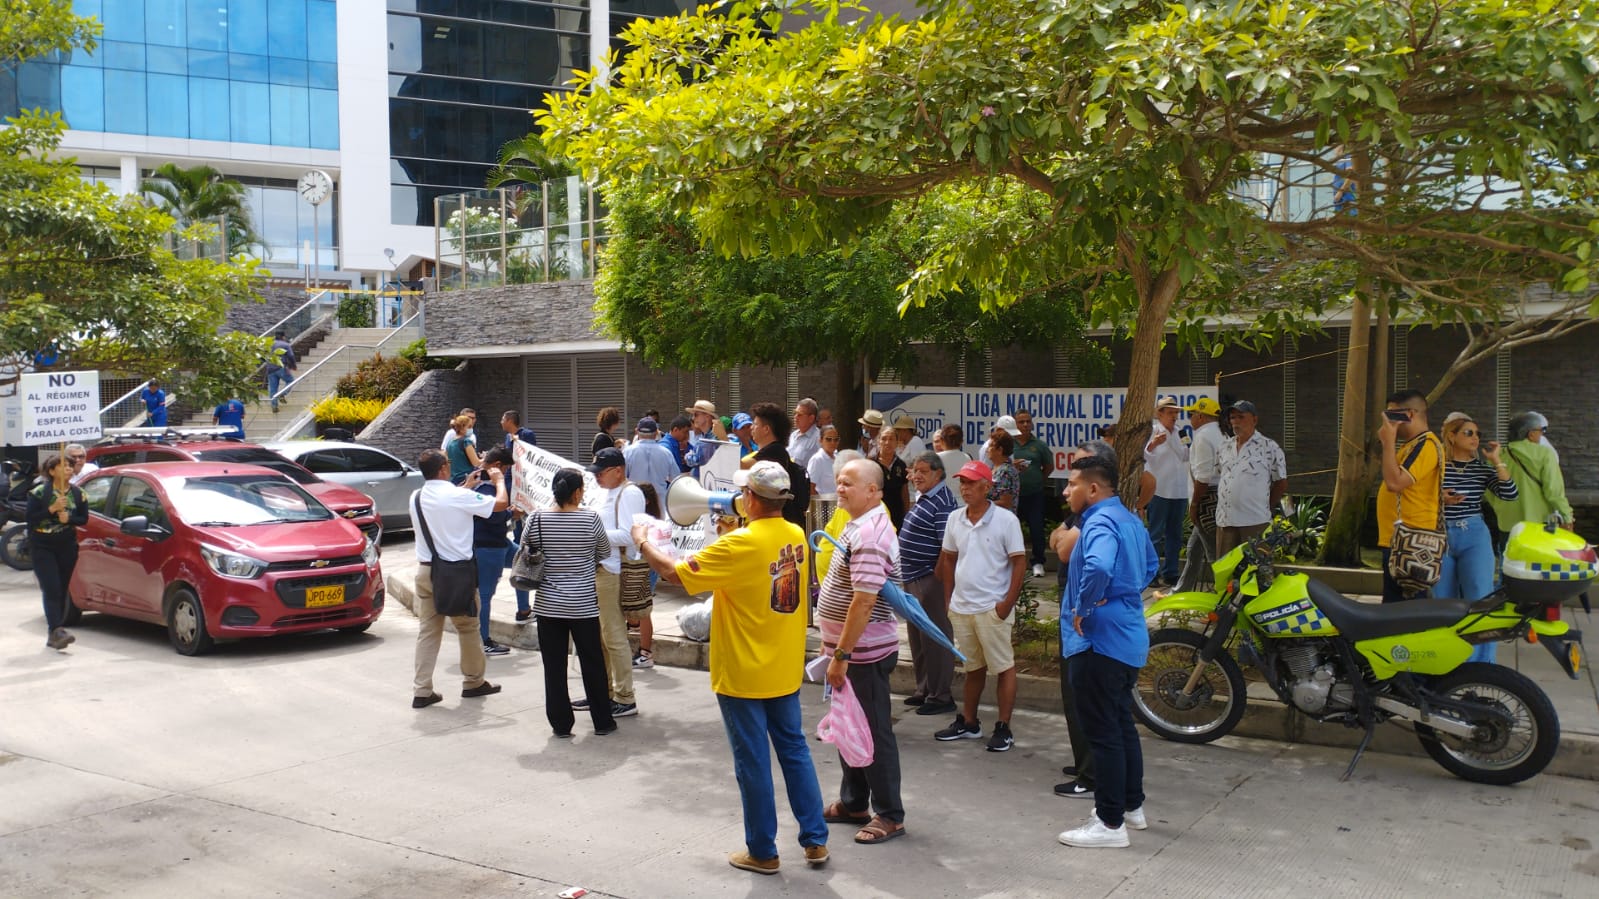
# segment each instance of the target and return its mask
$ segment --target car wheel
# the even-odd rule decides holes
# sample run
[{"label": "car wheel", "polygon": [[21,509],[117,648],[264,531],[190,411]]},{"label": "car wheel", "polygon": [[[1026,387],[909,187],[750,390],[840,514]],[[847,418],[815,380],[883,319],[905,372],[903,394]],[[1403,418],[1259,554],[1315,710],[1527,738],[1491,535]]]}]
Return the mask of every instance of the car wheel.
[{"label": "car wheel", "polygon": [[168,615],[169,638],[178,653],[189,656],[202,655],[214,647],[214,641],[207,631],[203,608],[196,594],[187,588],[180,588],[171,599]]}]

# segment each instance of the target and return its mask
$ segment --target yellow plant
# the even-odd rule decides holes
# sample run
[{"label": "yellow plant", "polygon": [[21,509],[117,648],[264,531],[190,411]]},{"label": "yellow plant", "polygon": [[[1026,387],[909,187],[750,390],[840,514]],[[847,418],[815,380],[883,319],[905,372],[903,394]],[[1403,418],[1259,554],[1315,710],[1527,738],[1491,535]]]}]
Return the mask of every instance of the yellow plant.
[{"label": "yellow plant", "polygon": [[393,400],[355,399],[338,396],[329,396],[313,405],[311,410],[316,422],[327,424],[367,423],[376,418]]}]

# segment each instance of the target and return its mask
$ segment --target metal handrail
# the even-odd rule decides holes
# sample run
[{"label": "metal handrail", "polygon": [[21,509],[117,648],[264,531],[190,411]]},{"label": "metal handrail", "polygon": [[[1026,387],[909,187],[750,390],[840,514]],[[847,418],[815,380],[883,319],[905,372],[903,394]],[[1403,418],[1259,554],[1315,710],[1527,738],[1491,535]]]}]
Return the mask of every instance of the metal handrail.
[{"label": "metal handrail", "polygon": [[270,394],[269,399],[279,399],[301,379],[308,377],[323,365],[330,361],[346,349],[356,348],[378,350],[404,328],[421,315],[420,311],[403,322],[376,344],[343,344],[304,372],[296,376],[294,380],[283,386],[277,392]]},{"label": "metal handrail", "polygon": [[103,408],[99,410],[99,415],[103,416],[116,406],[140,393],[151,381],[147,379],[136,386],[126,393]]},{"label": "metal handrail", "polygon": [[274,335],[278,329],[303,310],[312,305],[321,303],[329,291],[324,288],[315,295],[257,336],[266,337]]}]

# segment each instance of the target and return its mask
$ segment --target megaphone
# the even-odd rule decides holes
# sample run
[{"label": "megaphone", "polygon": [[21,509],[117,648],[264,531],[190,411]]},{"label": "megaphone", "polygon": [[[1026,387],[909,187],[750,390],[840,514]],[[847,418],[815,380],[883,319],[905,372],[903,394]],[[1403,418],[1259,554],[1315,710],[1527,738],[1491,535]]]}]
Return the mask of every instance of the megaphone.
[{"label": "megaphone", "polygon": [[717,515],[732,515],[743,517],[739,491],[709,491],[691,475],[683,474],[671,481],[665,500],[666,511],[671,520],[682,527],[691,525],[707,512]]}]

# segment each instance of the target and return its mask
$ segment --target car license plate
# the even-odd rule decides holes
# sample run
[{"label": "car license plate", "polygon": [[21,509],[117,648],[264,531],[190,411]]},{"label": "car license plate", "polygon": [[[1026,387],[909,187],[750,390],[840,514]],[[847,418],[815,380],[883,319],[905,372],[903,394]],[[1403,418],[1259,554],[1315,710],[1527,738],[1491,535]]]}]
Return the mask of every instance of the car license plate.
[{"label": "car license plate", "polygon": [[342,604],[344,600],[344,586],[320,586],[307,588],[305,595],[305,608],[315,608]]}]

